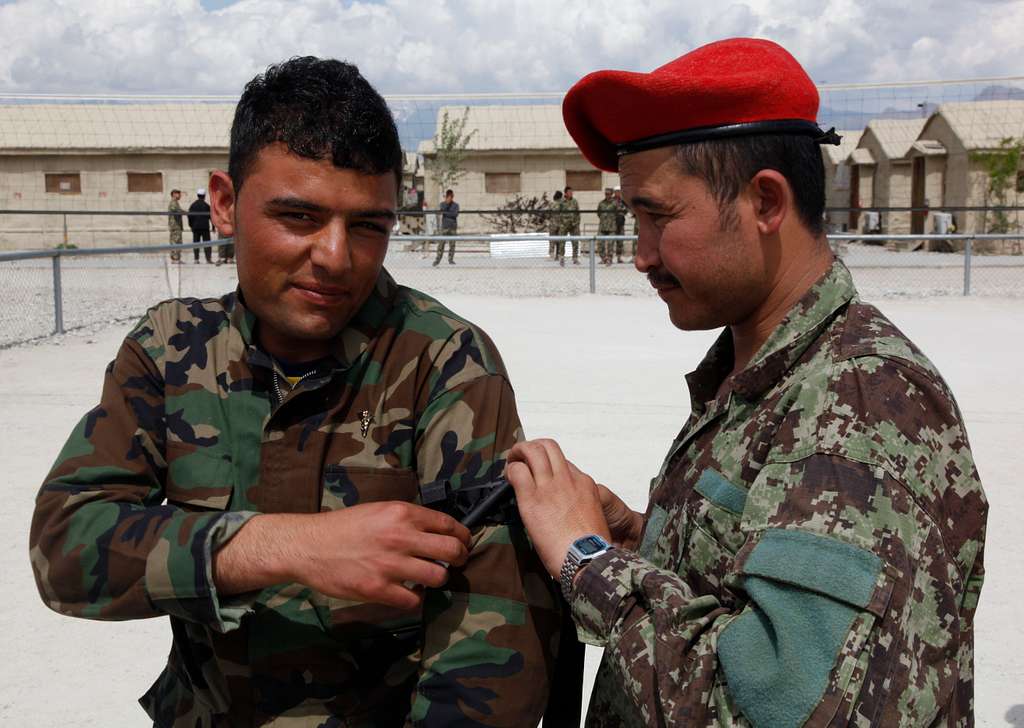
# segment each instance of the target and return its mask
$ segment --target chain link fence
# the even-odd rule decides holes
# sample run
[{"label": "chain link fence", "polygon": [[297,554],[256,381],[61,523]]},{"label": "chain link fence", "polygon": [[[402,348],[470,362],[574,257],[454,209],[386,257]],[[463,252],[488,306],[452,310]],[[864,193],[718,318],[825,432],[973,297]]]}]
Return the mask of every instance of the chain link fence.
[{"label": "chain link fence", "polygon": [[[135,318],[158,301],[177,296],[210,297],[222,295],[238,285],[235,265],[193,264],[189,250],[205,246],[201,244],[84,250],[66,249],[0,254],[0,348],[72,330],[86,329]],[[440,298],[452,294],[509,297],[553,297],[598,294],[654,297],[652,288],[632,264],[634,236],[549,236],[541,234],[449,237],[394,235],[384,264],[398,282]],[[1017,239],[1010,235],[942,238],[961,242],[962,252],[910,252],[885,249],[866,236],[830,235],[832,247],[848,265],[863,298],[962,296],[1024,297],[1024,255],[974,255],[974,246],[988,240]],[[601,263],[598,245],[616,246],[622,242],[622,262]],[[552,240],[565,244],[565,265],[548,255]],[[181,252],[182,264],[172,263],[170,252]],[[437,247],[444,240],[445,252],[438,260]],[[455,251],[449,263],[449,245],[454,239]],[[577,243],[577,262],[573,262],[572,245]]]}]

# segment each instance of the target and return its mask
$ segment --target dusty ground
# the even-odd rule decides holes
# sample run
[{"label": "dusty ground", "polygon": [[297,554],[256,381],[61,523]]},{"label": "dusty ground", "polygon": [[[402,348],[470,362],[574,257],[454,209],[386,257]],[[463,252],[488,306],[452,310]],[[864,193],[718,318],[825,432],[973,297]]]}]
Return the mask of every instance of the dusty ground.
[{"label": "dusty ground", "polygon": [[[107,624],[68,619],[46,611],[36,595],[27,556],[27,534],[34,493],[76,419],[97,400],[103,372],[128,324],[95,325],[79,333],[0,351],[0,399],[4,414],[0,442],[6,500],[0,515],[0,655],[0,726],[141,726],[146,718],[134,701],[159,673],[169,646],[169,631],[163,620]],[[443,296],[450,307],[486,327],[500,347],[510,371],[528,436],[556,436],[570,456],[598,479],[618,489],[637,508],[643,507],[647,483],[688,410],[683,374],[697,363],[713,334],[680,334],[669,326],[661,302],[648,296],[584,295],[566,298],[471,296],[454,294]],[[977,716],[979,726],[1024,725],[1024,622],[1019,621],[1019,606],[1024,599],[1020,565],[1024,560],[1020,523],[1024,515],[1024,491],[1019,487],[1024,466],[1024,379],[1019,373],[1024,354],[1024,308],[1019,299],[942,297],[923,300],[889,300],[881,306],[941,368],[962,406],[977,461],[991,505],[986,561],[988,575],[977,618]],[[230,269],[200,266],[210,287],[230,285]],[[588,686],[599,655],[589,653]],[[444,268],[423,273],[456,278]],[[132,284],[131,271],[118,273]]]}]

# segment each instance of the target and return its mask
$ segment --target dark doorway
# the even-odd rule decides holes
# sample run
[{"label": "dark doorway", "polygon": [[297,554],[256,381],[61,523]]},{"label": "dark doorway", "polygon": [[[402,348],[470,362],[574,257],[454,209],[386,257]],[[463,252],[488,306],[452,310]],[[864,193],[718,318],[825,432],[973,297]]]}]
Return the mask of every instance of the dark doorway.
[{"label": "dark doorway", "polygon": [[923,234],[927,212],[924,208],[925,204],[925,159],[922,155],[913,159],[911,194],[911,205],[914,209],[911,214],[911,234]]},{"label": "dark doorway", "polygon": [[859,196],[860,178],[860,165],[851,165],[850,182],[850,196],[849,225],[848,230],[853,231],[858,230],[860,201]]}]

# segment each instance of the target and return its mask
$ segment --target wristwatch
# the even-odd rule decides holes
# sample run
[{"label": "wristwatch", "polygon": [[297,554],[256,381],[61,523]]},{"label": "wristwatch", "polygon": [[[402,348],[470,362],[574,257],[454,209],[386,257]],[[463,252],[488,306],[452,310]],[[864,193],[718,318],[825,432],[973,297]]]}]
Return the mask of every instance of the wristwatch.
[{"label": "wristwatch", "polygon": [[599,556],[615,548],[599,535],[591,534],[575,540],[571,545],[561,568],[559,580],[562,592],[567,601],[569,601],[575,577],[579,570]]}]

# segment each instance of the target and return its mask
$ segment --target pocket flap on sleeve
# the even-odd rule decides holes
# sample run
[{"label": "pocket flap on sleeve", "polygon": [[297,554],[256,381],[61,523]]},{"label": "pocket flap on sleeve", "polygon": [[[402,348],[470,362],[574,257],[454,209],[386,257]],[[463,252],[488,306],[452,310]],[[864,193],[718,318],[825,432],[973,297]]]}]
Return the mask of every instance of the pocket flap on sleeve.
[{"label": "pocket flap on sleeve", "polygon": [[763,577],[808,589],[863,609],[869,606],[883,563],[879,557],[867,550],[830,537],[803,531],[779,529],[767,529],[742,565],[742,572],[746,575]]},{"label": "pocket flap on sleeve", "polygon": [[747,496],[747,491],[731,482],[715,470],[708,468],[703,471],[694,489],[712,503],[732,513],[739,514],[743,512]]}]

